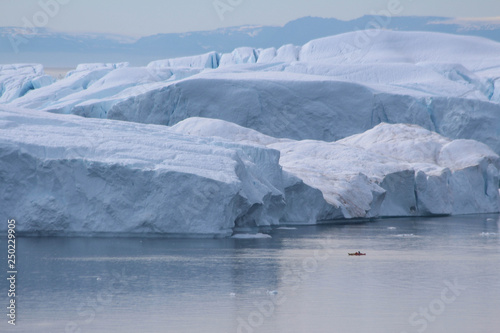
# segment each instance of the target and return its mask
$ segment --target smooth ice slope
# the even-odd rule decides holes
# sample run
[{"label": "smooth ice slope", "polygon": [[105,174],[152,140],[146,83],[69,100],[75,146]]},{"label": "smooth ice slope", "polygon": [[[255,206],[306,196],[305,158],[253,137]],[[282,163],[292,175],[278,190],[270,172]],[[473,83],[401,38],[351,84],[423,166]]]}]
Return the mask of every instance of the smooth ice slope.
[{"label": "smooth ice slope", "polygon": [[284,209],[284,191],[278,152],[264,147],[248,146],[212,139],[197,138],[175,133],[166,127],[101,120],[94,120],[65,115],[54,115],[26,110],[0,107],[0,178],[2,182],[0,189],[0,215],[16,218],[18,232],[41,234],[96,234],[117,233],[144,234],[177,234],[231,236],[234,227],[250,227],[278,224]]},{"label": "smooth ice slope", "polygon": [[[300,141],[275,139],[237,125],[218,120],[202,118],[190,118],[172,127],[175,132],[208,137],[215,136],[233,141],[258,144],[281,151],[280,163],[286,172],[312,188],[320,190],[326,202],[331,206],[329,214],[333,212],[332,207],[340,210],[342,218],[385,216],[417,216],[498,212],[500,208],[498,185],[499,181],[500,157],[484,144],[470,140],[451,140],[417,126],[401,124],[392,125],[383,123],[364,133],[331,143],[310,140]],[[325,205],[315,211],[317,216],[324,214]],[[317,199],[310,197],[309,207],[313,207]],[[293,190],[288,189],[287,200],[295,194]],[[302,200],[309,197],[303,194]]]}]

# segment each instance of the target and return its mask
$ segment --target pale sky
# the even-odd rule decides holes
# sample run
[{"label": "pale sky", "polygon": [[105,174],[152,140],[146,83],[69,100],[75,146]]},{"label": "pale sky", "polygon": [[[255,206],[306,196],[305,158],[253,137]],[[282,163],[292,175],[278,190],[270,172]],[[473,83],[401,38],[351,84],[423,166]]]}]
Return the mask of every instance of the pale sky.
[{"label": "pale sky", "polygon": [[331,17],[347,20],[370,14],[379,13],[390,8],[397,8],[400,16],[417,15],[457,17],[500,17],[500,0],[322,0],[109,0],[0,0],[0,26],[22,26],[29,24],[64,32],[96,32],[128,35],[136,37],[161,33],[207,30],[230,26],[248,25],[282,25],[296,18],[307,16]]}]

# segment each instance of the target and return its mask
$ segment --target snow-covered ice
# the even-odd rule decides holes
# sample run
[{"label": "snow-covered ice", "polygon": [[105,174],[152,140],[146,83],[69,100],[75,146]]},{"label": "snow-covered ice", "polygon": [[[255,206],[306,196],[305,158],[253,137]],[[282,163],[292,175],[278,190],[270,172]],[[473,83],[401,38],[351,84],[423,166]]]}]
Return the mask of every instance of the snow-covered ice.
[{"label": "snow-covered ice", "polygon": [[145,233],[223,236],[260,227],[300,224],[314,224],[332,220],[389,216],[420,216],[499,212],[500,130],[500,44],[487,39],[422,32],[375,31],[365,40],[359,38],[369,32],[356,32],[315,40],[301,46],[290,45],[266,49],[242,47],[226,54],[211,52],[196,56],[154,61],[144,67],[132,67],[128,63],[106,64],[82,64],[58,81],[45,74],[41,65],[0,65],[0,176],[2,180],[0,213],[20,220],[19,231],[44,234]]},{"label": "snow-covered ice", "polygon": [[25,95],[30,91],[51,85],[55,80],[50,76],[45,74],[42,65],[32,64],[19,64],[15,65],[0,65],[0,103],[7,103]]},{"label": "snow-covered ice", "polygon": [[41,112],[0,107],[0,175],[2,180],[0,212],[19,221],[18,232],[79,234],[110,233],[118,232],[131,234],[156,233],[227,236],[232,234],[233,227],[249,227],[278,224],[284,208],[284,198],[278,152],[264,147],[250,146],[178,134],[163,126],[146,125],[122,122],[87,119],[73,116],[45,114]]},{"label": "snow-covered ice", "polygon": [[238,234],[234,234],[231,238],[236,239],[269,239],[273,237],[267,234],[258,233],[254,234],[250,234],[236,233]]},{"label": "snow-covered ice", "polygon": [[138,122],[171,125],[193,116],[216,118],[236,123],[274,137],[331,141],[364,132],[382,122],[393,123],[412,123],[454,139],[473,139],[488,144],[495,152],[500,153],[500,80],[500,44],[487,39],[425,32],[361,31],[314,40],[302,46],[286,45],[278,49],[258,49],[243,47],[226,54],[210,52],[203,55],[155,61],[142,68],[125,68],[126,64],[99,64],[81,65],[77,71],[64,79],[21,94],[13,90],[4,92],[4,100],[15,106],[62,113],[72,113],[88,117],[110,118]]},{"label": "snow-covered ice", "polygon": [[0,175],[4,182],[0,192],[3,199],[0,206],[2,213],[20,221],[18,231],[36,234],[101,234],[126,233],[185,234],[205,236],[229,236],[236,230],[284,224],[313,224],[336,219],[384,216],[408,216],[499,211],[498,182],[499,156],[482,143],[464,140],[450,140],[414,125],[382,124],[367,132],[332,143],[308,140],[273,139],[250,129],[216,119],[190,118],[173,127],[84,118],[68,115],[51,114],[0,106]]},{"label": "snow-covered ice", "polygon": [[[285,212],[293,211],[289,216],[285,215],[281,221],[289,223],[300,217],[313,217],[316,221],[346,218],[385,216],[409,216],[463,214],[495,212],[500,211],[499,183],[500,157],[486,145],[473,140],[451,140],[415,125],[381,123],[369,131],[331,143],[311,140],[297,141],[286,139],[275,139],[237,125],[214,119],[192,117],[171,127],[176,132],[207,137],[221,137],[233,142],[253,143],[259,146],[263,145],[281,152],[280,162],[285,172],[285,188],[287,204]],[[313,189],[321,190],[323,200],[313,196]],[[299,191],[301,182],[308,186]],[[295,211],[303,209],[307,207],[307,212]],[[300,202],[306,200],[310,203]]]}]

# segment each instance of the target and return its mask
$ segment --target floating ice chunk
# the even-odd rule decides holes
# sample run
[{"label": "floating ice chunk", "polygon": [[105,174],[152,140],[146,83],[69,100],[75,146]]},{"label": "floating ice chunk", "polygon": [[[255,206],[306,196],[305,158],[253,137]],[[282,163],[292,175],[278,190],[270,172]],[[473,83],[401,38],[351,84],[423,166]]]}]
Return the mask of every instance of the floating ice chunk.
[{"label": "floating ice chunk", "polygon": [[493,237],[497,235],[497,233],[491,232],[483,232],[479,235],[482,237]]},{"label": "floating ice chunk", "polygon": [[273,237],[267,234],[258,233],[256,234],[236,234],[231,237],[231,238],[236,239],[269,239]]}]

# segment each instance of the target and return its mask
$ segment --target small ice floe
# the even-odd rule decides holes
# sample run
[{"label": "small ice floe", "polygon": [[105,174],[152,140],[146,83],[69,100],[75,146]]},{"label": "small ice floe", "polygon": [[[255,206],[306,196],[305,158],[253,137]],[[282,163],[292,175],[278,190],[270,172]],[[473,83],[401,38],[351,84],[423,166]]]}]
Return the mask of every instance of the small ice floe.
[{"label": "small ice floe", "polygon": [[270,295],[277,295],[278,293],[278,291],[276,290],[267,290],[267,294]]},{"label": "small ice floe", "polygon": [[99,276],[79,276],[79,278],[84,279],[89,279],[94,280],[101,281],[101,277]]},{"label": "small ice floe", "polygon": [[397,234],[399,235],[395,235],[394,237],[403,238],[415,238],[419,237],[414,234]]},{"label": "small ice floe", "polygon": [[256,234],[236,234],[231,237],[231,238],[236,239],[267,239],[272,238],[271,236],[267,234],[258,233]]},{"label": "small ice floe", "polygon": [[277,228],[277,230],[297,230],[297,228],[291,227],[281,227]]},{"label": "small ice floe", "polygon": [[228,295],[232,298],[236,297],[236,293],[233,292]]},{"label": "small ice floe", "polygon": [[497,235],[496,233],[492,232],[483,232],[479,235],[482,237],[492,237]]},{"label": "small ice floe", "polygon": [[391,230],[395,230],[398,228],[394,227],[389,227],[386,229]]},{"label": "small ice floe", "polygon": [[486,221],[489,222],[495,222],[495,219],[491,218],[487,218]]}]

